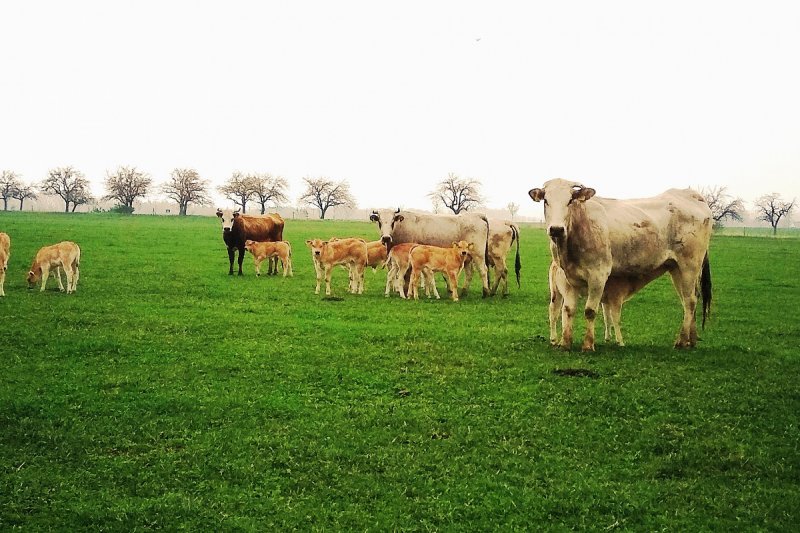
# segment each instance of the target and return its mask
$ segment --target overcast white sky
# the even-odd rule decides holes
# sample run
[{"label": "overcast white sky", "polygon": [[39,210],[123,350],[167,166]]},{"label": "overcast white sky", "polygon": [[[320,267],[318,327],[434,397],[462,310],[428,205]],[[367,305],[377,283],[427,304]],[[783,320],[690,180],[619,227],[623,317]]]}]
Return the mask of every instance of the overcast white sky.
[{"label": "overcast white sky", "polygon": [[575,179],[610,197],[643,197],[673,186],[724,185],[748,203],[763,193],[779,192],[787,199],[800,196],[800,1],[693,2],[369,1],[202,2],[198,1],[70,1],[2,2],[0,22],[0,168],[20,172],[25,181],[40,181],[50,167],[72,165],[86,174],[101,195],[105,170],[135,164],[161,182],[174,167],[192,167],[218,185],[235,170],[268,172],[288,178],[292,199],[301,193],[302,176],[348,179],[361,208],[396,206],[430,208],[427,192],[449,172],[482,180],[490,208],[520,203],[522,214],[538,213],[526,192],[553,177]]}]

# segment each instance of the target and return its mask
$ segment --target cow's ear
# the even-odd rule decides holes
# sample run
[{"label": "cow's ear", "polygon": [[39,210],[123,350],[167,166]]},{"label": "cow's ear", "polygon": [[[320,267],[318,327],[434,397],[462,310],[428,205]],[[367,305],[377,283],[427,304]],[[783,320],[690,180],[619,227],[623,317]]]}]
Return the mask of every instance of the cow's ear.
[{"label": "cow's ear", "polygon": [[533,201],[538,202],[542,201],[544,199],[545,195],[545,191],[542,189],[538,188],[534,188],[529,191],[529,195]]},{"label": "cow's ear", "polygon": [[575,200],[580,201],[584,201],[588,200],[594,196],[596,192],[593,188],[581,187],[581,188],[573,190],[572,197]]},{"label": "cow's ear", "polygon": [[305,241],[306,245],[310,246],[312,245],[312,241],[311,240],[307,240]]},{"label": "cow's ear", "polygon": [[470,250],[474,250],[474,243],[470,242],[468,245],[468,249]]},{"label": "cow's ear", "polygon": [[369,218],[371,222],[375,222],[379,221],[380,218],[378,214],[374,213],[372,213]]},{"label": "cow's ear", "polygon": [[222,219],[223,213],[219,208],[216,212],[216,216]]},{"label": "cow's ear", "polygon": [[452,245],[453,248],[458,248],[459,245],[458,242],[453,242]]},{"label": "cow's ear", "polygon": [[400,222],[404,220],[404,216],[402,215],[395,215],[394,220],[396,222]]},{"label": "cow's ear", "polygon": [[321,245],[322,244],[324,246],[328,244],[330,242],[328,241],[322,241]]},{"label": "cow's ear", "polygon": [[240,212],[238,211],[234,211],[233,213],[233,217],[235,218],[239,216],[240,216]]}]

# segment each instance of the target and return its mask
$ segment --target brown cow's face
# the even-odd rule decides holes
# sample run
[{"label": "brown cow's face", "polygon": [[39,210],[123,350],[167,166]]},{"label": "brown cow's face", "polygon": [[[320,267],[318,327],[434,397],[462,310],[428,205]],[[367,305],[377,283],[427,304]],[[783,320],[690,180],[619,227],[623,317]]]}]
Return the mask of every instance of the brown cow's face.
[{"label": "brown cow's face", "polygon": [[403,215],[400,214],[399,208],[397,211],[385,210],[377,211],[373,211],[370,216],[370,220],[377,223],[379,231],[381,234],[381,242],[386,245],[392,244],[393,240],[392,234],[397,224],[401,223],[404,219]]},{"label": "brown cow's face", "polygon": [[224,210],[218,209],[216,215],[221,219],[223,231],[229,231],[232,227],[235,217],[239,216],[239,211],[228,210]]},{"label": "brown cow's face", "polygon": [[463,241],[453,242],[453,248],[458,250],[459,255],[463,261],[471,254],[474,249],[474,244],[469,242]]},{"label": "brown cow's face", "polygon": [[543,189],[535,188],[528,192],[534,202],[544,201],[544,211],[547,234],[556,245],[565,241],[567,237],[567,228],[569,228],[571,208],[579,203],[590,199],[595,193],[595,189],[587,188],[578,183],[555,178],[545,183]]},{"label": "brown cow's face", "polygon": [[41,268],[36,268],[28,272],[26,279],[29,288],[33,288],[36,283],[41,279]]}]

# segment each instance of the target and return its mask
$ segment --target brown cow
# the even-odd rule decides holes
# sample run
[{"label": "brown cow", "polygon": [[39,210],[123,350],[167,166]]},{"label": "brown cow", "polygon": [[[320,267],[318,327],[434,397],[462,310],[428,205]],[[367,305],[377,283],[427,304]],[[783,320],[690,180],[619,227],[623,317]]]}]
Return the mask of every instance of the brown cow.
[{"label": "brown cow", "polygon": [[463,241],[454,242],[451,248],[426,245],[419,245],[412,247],[409,253],[409,260],[412,271],[409,286],[409,293],[414,299],[418,299],[418,287],[420,275],[424,275],[426,286],[432,290],[436,298],[440,298],[434,282],[434,272],[441,272],[445,274],[450,288],[453,301],[458,301],[457,279],[466,261],[474,251],[474,244]]},{"label": "brown cow", "polygon": [[319,294],[321,281],[325,278],[326,288],[326,296],[331,294],[330,282],[333,269],[338,265],[345,265],[349,267],[350,273],[350,292],[363,294],[364,272],[367,262],[367,244],[363,239],[347,238],[323,241],[319,239],[305,241],[311,251],[316,273],[316,285],[315,294]]},{"label": "brown cow", "polygon": [[37,252],[27,276],[27,280],[30,290],[34,287],[35,283],[41,279],[41,287],[40,291],[44,291],[51,269],[55,268],[60,290],[64,291],[60,272],[62,268],[66,274],[67,284],[66,293],[75,292],[79,276],[80,257],[81,253],[79,246],[75,243],[70,241],[64,241],[53,245],[43,247]]},{"label": "brown cow", "polygon": [[382,267],[387,261],[387,246],[382,241],[378,240],[367,242],[367,251],[368,255],[367,260],[367,267],[371,267],[374,273],[378,267]]},{"label": "brown cow", "polygon": [[[229,275],[233,275],[235,251],[239,250],[238,263],[238,275],[243,275],[242,266],[245,253],[245,243],[248,239],[263,242],[275,242],[283,240],[284,221],[280,215],[275,213],[259,216],[241,214],[237,211],[223,211],[218,209],[216,214],[222,223],[223,231],[223,239],[227,247],[230,264]],[[277,274],[277,257],[269,259],[268,274]]]},{"label": "brown cow", "polygon": [[245,249],[253,255],[256,272],[256,276],[260,276],[260,266],[264,259],[271,259],[274,257],[280,259],[283,269],[283,277],[289,276],[293,277],[291,257],[291,246],[288,241],[268,242],[259,242],[248,239],[245,243]]},{"label": "brown cow", "polygon": [[393,246],[389,252],[387,257],[386,264],[388,268],[385,292],[385,296],[389,297],[392,289],[399,293],[402,298],[406,298],[405,283],[405,276],[410,267],[409,256],[410,250],[418,243],[401,243]]},{"label": "brown cow", "polygon": [[10,256],[10,237],[5,233],[0,232],[0,296],[5,296],[4,288],[4,284],[7,268],[8,260]]}]

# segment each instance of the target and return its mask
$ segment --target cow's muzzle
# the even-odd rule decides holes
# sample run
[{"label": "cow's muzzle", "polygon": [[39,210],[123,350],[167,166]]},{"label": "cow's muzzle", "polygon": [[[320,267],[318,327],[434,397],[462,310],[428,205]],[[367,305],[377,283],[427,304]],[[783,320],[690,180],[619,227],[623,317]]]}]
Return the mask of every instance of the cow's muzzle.
[{"label": "cow's muzzle", "polygon": [[387,245],[392,243],[392,237],[390,236],[384,236],[381,238],[381,242],[385,245]]},{"label": "cow's muzzle", "polygon": [[548,233],[550,237],[554,242],[558,242],[562,241],[565,237],[566,232],[564,227],[558,226],[552,226],[548,229]]}]

